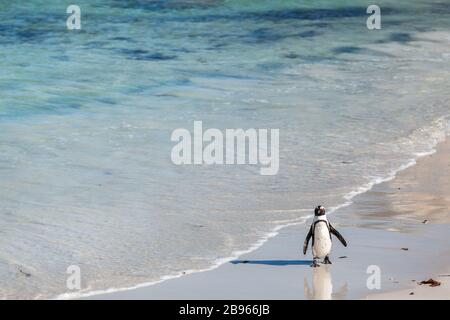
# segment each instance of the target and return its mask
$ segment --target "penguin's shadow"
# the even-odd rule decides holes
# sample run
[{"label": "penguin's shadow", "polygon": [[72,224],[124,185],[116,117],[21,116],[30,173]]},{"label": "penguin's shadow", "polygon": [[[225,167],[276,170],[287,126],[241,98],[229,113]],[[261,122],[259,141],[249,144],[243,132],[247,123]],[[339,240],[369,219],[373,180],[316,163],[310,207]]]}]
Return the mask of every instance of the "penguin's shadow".
[{"label": "penguin's shadow", "polygon": [[309,266],[314,262],[311,260],[235,260],[230,262],[230,263],[235,264],[249,264],[264,265],[279,266],[300,265],[305,265]]}]

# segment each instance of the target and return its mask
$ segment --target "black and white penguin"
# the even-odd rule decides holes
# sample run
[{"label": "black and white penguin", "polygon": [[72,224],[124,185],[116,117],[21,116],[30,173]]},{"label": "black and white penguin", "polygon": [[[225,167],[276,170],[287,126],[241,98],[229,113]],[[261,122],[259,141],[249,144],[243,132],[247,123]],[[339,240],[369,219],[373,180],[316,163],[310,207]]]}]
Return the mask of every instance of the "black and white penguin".
[{"label": "black and white penguin", "polygon": [[331,264],[329,257],[330,252],[332,247],[331,234],[335,235],[346,248],[347,244],[342,235],[335,229],[332,226],[328,221],[325,214],[325,209],[322,205],[315,208],[315,216],[313,222],[307,235],[303,247],[303,253],[306,254],[306,253],[310,239],[312,238],[313,267],[319,267],[318,260],[323,259],[323,264]]}]

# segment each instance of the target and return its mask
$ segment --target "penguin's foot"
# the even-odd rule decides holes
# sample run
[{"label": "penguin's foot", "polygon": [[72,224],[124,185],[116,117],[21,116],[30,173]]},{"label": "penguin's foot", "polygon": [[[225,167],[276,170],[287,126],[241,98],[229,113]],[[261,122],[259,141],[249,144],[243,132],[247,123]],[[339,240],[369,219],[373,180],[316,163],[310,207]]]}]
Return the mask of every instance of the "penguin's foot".
[{"label": "penguin's foot", "polygon": [[316,267],[320,267],[319,263],[318,263],[317,259],[314,259],[312,264],[311,267],[316,268]]},{"label": "penguin's foot", "polygon": [[332,263],[327,255],[324,259],[323,264],[332,264]]}]

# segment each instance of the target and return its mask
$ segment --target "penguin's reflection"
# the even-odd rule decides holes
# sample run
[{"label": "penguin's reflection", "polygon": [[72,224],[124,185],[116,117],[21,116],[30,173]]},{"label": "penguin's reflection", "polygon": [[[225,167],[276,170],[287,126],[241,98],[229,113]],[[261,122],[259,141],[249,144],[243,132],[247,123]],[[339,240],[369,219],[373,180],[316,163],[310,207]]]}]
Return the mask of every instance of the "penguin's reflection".
[{"label": "penguin's reflection", "polygon": [[333,293],[333,288],[331,272],[330,273],[331,265],[322,265],[316,268],[312,268],[312,292],[305,277],[304,282],[304,291],[305,297],[309,300],[322,300],[341,299],[345,299],[347,292],[347,284],[343,285],[337,293]]}]

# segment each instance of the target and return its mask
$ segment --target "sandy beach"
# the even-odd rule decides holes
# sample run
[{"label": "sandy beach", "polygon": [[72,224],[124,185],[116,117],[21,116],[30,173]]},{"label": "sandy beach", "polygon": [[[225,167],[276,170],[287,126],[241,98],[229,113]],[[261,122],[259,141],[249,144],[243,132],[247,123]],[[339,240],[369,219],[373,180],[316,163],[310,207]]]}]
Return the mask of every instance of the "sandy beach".
[{"label": "sandy beach", "polygon": [[[376,185],[369,191],[353,198],[353,204],[338,210],[329,217],[333,224],[347,239],[349,245],[346,249],[335,239],[331,258],[333,265],[311,268],[310,252],[305,256],[299,251],[309,227],[309,223],[284,228],[273,238],[256,250],[224,264],[214,270],[190,274],[145,287],[90,296],[89,299],[450,299],[449,273],[450,269],[450,251],[448,233],[450,214],[450,140],[437,145],[437,152],[419,159],[417,164],[399,172],[393,180]],[[374,267],[380,270],[380,288],[368,289],[367,282]],[[418,283],[431,278],[442,284],[434,287]]]}]

